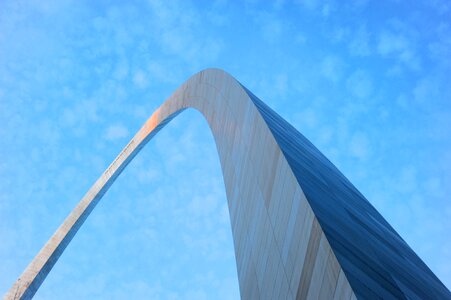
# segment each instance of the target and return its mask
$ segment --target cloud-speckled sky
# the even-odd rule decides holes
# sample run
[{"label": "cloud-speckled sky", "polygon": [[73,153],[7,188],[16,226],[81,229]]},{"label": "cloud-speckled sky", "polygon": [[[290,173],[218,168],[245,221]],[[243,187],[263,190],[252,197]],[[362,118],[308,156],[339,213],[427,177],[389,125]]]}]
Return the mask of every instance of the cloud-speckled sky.
[{"label": "cloud-speckled sky", "polygon": [[[0,294],[4,294],[84,194],[150,115],[183,81],[196,72],[207,67],[219,67],[230,73],[308,137],[357,187],[382,214],[449,288],[451,283],[451,144],[451,4],[448,0],[382,1],[361,0],[235,1],[73,1],[48,0],[18,1],[2,0],[0,7]],[[180,115],[154,138],[124,172],[101,201],[60,259],[36,295],[36,299],[236,299],[239,294],[230,224],[219,162],[209,128],[198,112],[190,110]]]}]

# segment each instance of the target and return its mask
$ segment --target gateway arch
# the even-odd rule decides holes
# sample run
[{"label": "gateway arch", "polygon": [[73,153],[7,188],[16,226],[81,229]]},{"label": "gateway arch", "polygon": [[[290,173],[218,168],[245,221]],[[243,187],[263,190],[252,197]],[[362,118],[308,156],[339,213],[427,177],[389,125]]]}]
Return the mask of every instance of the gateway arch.
[{"label": "gateway arch", "polygon": [[241,298],[249,299],[451,299],[451,293],[366,199],[323,154],[298,131],[226,72],[216,69],[207,69],[194,75],[178,88],[152,115],[90,189],[5,295],[4,299],[31,299],[76,233],[103,195],[126,166],[155,134],[184,109],[191,108],[199,110],[206,119],[213,134],[219,156],[225,184],[232,229]]}]

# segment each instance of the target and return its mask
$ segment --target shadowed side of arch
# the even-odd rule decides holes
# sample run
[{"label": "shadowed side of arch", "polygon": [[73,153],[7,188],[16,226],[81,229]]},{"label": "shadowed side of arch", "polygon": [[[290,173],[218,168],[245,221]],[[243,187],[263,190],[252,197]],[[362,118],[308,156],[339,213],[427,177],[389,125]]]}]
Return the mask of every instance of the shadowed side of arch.
[{"label": "shadowed side of arch", "polygon": [[33,260],[5,296],[5,299],[31,299],[58,259],[103,195],[122,171],[146,143],[177,114],[190,107],[199,110],[205,117],[213,134],[220,160],[225,184],[233,235],[241,297],[245,299],[266,298],[302,298],[306,297],[348,299],[355,296],[309,204],[273,134],[246,90],[231,76],[221,70],[208,69],[193,76],[176,90],[153,114],[91,188]]}]

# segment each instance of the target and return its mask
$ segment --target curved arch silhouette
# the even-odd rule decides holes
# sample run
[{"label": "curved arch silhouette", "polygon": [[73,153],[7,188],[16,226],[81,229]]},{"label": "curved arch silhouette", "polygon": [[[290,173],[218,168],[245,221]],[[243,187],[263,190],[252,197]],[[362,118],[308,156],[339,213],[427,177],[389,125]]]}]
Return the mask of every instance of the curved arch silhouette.
[{"label": "curved arch silhouette", "polygon": [[95,206],[121,172],[147,142],[177,114],[189,107],[199,110],[205,117],[213,134],[220,160],[225,184],[231,221],[241,297],[245,299],[267,298],[284,299],[288,298],[347,299],[380,297],[385,298],[451,298],[449,291],[374,208],[336,168],[301,134],[228,74],[218,69],[207,69],[193,76],[178,88],[153,114],[85,195],[7,293],[4,299],[31,299],[62,253]]}]

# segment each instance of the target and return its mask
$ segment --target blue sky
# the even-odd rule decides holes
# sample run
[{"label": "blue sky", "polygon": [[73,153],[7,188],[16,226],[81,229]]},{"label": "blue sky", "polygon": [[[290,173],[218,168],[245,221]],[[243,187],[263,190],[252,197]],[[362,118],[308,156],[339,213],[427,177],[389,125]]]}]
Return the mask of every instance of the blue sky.
[{"label": "blue sky", "polygon": [[[226,70],[307,136],[356,186],[393,226],[447,286],[451,288],[451,206],[451,92],[451,2],[443,0],[405,1],[336,0],[270,1],[102,1],[16,1],[2,0],[0,7],[0,294],[4,294],[84,194],[156,108],[189,76],[206,67],[218,67]],[[198,112],[190,109],[177,117],[145,147],[107,193],[67,249],[36,295],[36,299],[123,299],[127,298],[178,299],[235,299],[239,295],[232,239],[222,175],[213,139],[206,123]]]}]

